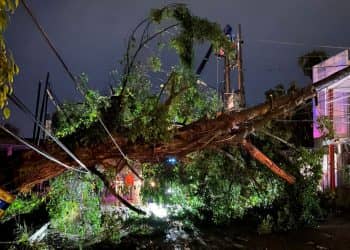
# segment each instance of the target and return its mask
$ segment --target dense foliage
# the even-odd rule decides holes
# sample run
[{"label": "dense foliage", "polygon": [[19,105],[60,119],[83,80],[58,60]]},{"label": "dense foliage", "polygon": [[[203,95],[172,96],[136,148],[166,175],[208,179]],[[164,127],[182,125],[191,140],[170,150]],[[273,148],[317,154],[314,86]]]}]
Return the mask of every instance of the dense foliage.
[{"label": "dense foliage", "polygon": [[230,148],[229,152],[205,151],[193,154],[190,163],[186,164],[179,163],[175,166],[163,165],[159,165],[154,168],[146,167],[144,170],[148,179],[156,183],[156,186],[145,185],[143,192],[145,200],[153,199],[155,202],[174,205],[181,204],[181,208],[177,212],[176,216],[185,215],[209,222],[222,223],[229,223],[234,219],[240,218],[247,213],[247,209],[258,206],[268,206],[278,195],[279,181],[275,180],[270,180],[268,171],[258,171],[257,166],[254,167],[246,165],[245,155],[241,150]]},{"label": "dense foliage", "polygon": [[102,187],[102,182],[94,176],[89,174],[84,174],[82,175],[75,172],[68,172],[58,177],[50,183],[50,187],[48,209],[51,220],[52,226],[60,232],[68,236],[82,238],[86,238],[97,234],[102,231],[101,224],[100,194]]},{"label": "dense foliage", "polygon": [[4,222],[13,218],[19,215],[26,214],[28,214],[32,212],[45,202],[45,197],[40,197],[38,194],[34,193],[30,193],[28,194],[21,194],[17,196],[15,200],[11,205],[6,211],[5,216],[1,221]]},{"label": "dense foliage", "polygon": [[[285,169],[296,176],[297,180],[296,184],[291,186],[276,178],[265,167],[251,159],[243,151],[231,148],[229,153],[206,151],[194,154],[190,164],[179,164],[175,166],[159,165],[152,168],[146,166],[145,173],[149,182],[145,184],[143,191],[145,201],[152,200],[161,204],[169,204],[176,207],[181,203],[181,208],[175,209],[173,216],[183,216],[216,223],[229,223],[236,219],[242,218],[247,214],[251,218],[255,218],[257,222],[264,221],[267,216],[271,218],[270,224],[277,230],[287,230],[299,226],[313,224],[321,214],[317,193],[317,188],[321,174],[320,153],[316,153],[308,149],[300,148],[298,152],[288,153],[290,159],[281,160],[280,152],[275,152],[269,155]],[[278,145],[270,142],[264,149],[269,150]],[[150,185],[150,181],[157,185]],[[293,163],[294,158],[299,159]],[[265,139],[263,143],[269,143]],[[232,155],[227,158],[227,154]]]},{"label": "dense foliage", "polygon": [[109,102],[108,97],[102,96],[97,92],[87,88],[88,78],[85,74],[82,74],[79,80],[80,84],[80,88],[85,95],[84,101],[80,103],[64,103],[60,111],[56,112],[53,118],[53,129],[57,137],[64,137],[72,134],[76,132],[81,136],[80,132],[84,132],[92,126],[94,122],[96,122],[102,111],[106,110],[109,106]]},{"label": "dense foliage", "polygon": [[282,184],[278,194],[278,199],[274,200],[269,207],[262,209],[257,209],[255,216],[262,218],[263,222],[269,220],[272,229],[280,231],[288,230],[307,225],[313,225],[323,214],[320,205],[317,191],[319,186],[319,181],[322,174],[322,169],[321,160],[324,151],[306,148],[299,146],[287,149],[285,143],[273,141],[260,134],[255,140],[254,143],[261,146],[271,159],[291,174],[296,177],[296,183],[292,185]]},{"label": "dense foliage", "polygon": [[184,68],[174,68],[168,82],[163,86],[163,91],[167,97],[162,103],[161,98],[161,94],[152,94],[150,82],[145,79],[142,81],[129,82],[125,96],[126,100],[123,110],[120,116],[119,130],[126,134],[131,141],[148,142],[165,141],[170,139],[173,126],[177,124],[186,124],[191,122],[195,119],[199,118],[204,114],[212,115],[220,105],[213,92],[203,89],[198,88],[196,82],[196,78],[192,72]]},{"label": "dense foliage", "polygon": [[[133,142],[148,142],[165,141],[170,139],[173,126],[177,124],[187,124],[205,115],[211,118],[221,106],[221,104],[214,91],[209,90],[198,87],[196,83],[197,77],[189,70],[182,68],[174,68],[172,72],[169,81],[163,87],[162,94],[153,92],[151,83],[144,73],[141,69],[129,76],[129,83],[124,93],[124,104],[122,110],[116,111],[114,102],[117,97],[108,98],[100,95],[96,92],[91,90],[86,90],[86,99],[81,103],[68,103],[64,104],[61,111],[56,112],[53,119],[53,129],[57,137],[65,137],[68,141],[76,143],[85,143],[94,142],[106,136],[101,127],[96,124],[98,117],[102,117],[108,121],[108,126],[114,130],[120,132]],[[166,97],[162,100],[163,92]],[[115,91],[118,93],[120,88]]]},{"label": "dense foliage", "polygon": [[181,30],[171,41],[171,46],[176,49],[183,65],[189,68],[193,67],[192,66],[194,53],[193,49],[195,41],[200,42],[209,41],[217,52],[222,47],[226,53],[232,57],[234,56],[231,42],[224,36],[222,30],[218,24],[210,22],[206,19],[191,15],[189,10],[184,4],[172,4],[160,9],[153,9],[151,12],[151,19],[158,24],[163,20],[174,19],[179,23]]},{"label": "dense foliage", "polygon": [[[302,133],[311,129],[308,123],[304,129],[296,125],[285,126],[285,121],[293,121],[297,117],[310,116],[302,109],[290,117],[284,117],[283,120],[272,121],[261,131],[250,137],[251,141],[279,166],[296,177],[296,184],[290,185],[277,178],[264,166],[252,159],[245,151],[235,147],[227,147],[220,150],[206,150],[192,154],[186,162],[178,163],[174,166],[165,163],[151,167],[145,165],[144,174],[149,181],[143,188],[144,200],[153,200],[161,204],[171,204],[170,209],[175,211],[172,216],[183,216],[216,223],[229,223],[236,219],[247,217],[259,224],[259,232],[269,232],[273,230],[286,230],[315,223],[322,214],[317,194],[317,190],[321,176],[321,162],[322,150],[317,151],[303,146],[305,144],[310,144],[311,137],[305,137]],[[289,92],[279,85],[276,89],[269,91],[268,95],[283,95]],[[298,139],[295,135],[301,135],[303,139]],[[157,185],[149,185],[154,182]]]},{"label": "dense foliage", "polygon": [[[134,33],[129,40],[128,50],[123,62],[125,70],[122,75],[118,75],[116,70],[111,73],[116,84],[113,97],[105,99],[87,88],[82,89],[86,97],[82,104],[65,104],[55,117],[53,125],[57,136],[70,138],[70,141],[88,141],[92,138],[103,138],[105,134],[97,124],[98,116],[105,120],[110,130],[122,133],[132,142],[153,143],[170,139],[173,126],[177,124],[187,124],[205,115],[212,116],[219,108],[221,104],[210,90],[198,88],[197,77],[192,70],[193,47],[196,42],[210,41],[217,48],[224,48],[228,55],[234,58],[234,49],[218,25],[207,20],[192,15],[183,4],[173,4],[157,10],[153,10],[138,43]],[[136,60],[138,53],[152,40],[159,39],[158,44],[165,44],[162,35],[164,28],[150,35],[150,24],[159,24],[163,21],[173,20],[181,27],[169,42],[171,47],[176,48],[182,63],[177,67],[172,67],[167,73],[162,70],[162,60],[161,52],[163,46],[158,46],[153,55],[148,57],[148,60],[143,63]],[[166,79],[160,85],[152,74],[156,72],[166,75]],[[87,83],[87,77],[82,77],[79,82]]]}]

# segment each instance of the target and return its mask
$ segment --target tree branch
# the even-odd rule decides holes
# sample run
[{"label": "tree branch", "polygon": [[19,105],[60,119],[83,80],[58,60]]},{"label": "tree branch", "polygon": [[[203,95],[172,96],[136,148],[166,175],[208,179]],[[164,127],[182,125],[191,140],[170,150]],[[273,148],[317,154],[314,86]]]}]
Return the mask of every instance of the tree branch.
[{"label": "tree branch", "polygon": [[[140,41],[139,45],[131,59],[132,60],[129,60],[129,56],[127,56],[127,62],[125,71],[125,75],[123,76],[122,85],[122,89],[120,95],[122,97],[125,90],[128,79],[128,75],[129,76],[132,69],[134,67],[135,61],[139,53],[144,46],[145,45],[152,40],[163,33],[179,25],[179,23],[175,23],[175,24],[169,26],[157,32],[150,36],[142,42]],[[130,51],[130,49],[128,46],[128,51]],[[144,34],[142,36],[144,39]],[[146,29],[148,27],[147,25]]]},{"label": "tree branch", "polygon": [[271,160],[264,154],[253,145],[249,142],[247,140],[243,140],[242,145],[243,148],[255,159],[266,166],[267,167],[274,173],[286,181],[290,184],[294,184],[295,182],[295,177],[290,175],[280,168]]},{"label": "tree branch", "polygon": [[280,142],[295,150],[296,150],[296,147],[292,144],[285,140],[281,138],[266,131],[262,130],[260,132]]}]

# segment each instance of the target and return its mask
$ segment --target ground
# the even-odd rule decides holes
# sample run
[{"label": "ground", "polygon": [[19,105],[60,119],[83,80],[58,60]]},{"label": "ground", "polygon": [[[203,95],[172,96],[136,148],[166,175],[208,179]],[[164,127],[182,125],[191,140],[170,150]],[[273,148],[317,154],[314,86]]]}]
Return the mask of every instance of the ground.
[{"label": "ground", "polygon": [[[259,235],[250,228],[243,224],[224,227],[204,226],[200,227],[196,233],[188,233],[183,232],[175,242],[168,238],[166,232],[148,236],[130,235],[122,239],[121,243],[118,245],[111,244],[107,242],[103,242],[90,246],[85,245],[82,249],[124,249],[187,249],[238,249],[273,250],[350,250],[350,239],[349,235],[350,229],[350,212],[344,212],[330,216],[323,222],[313,228],[306,228],[296,231],[292,231],[284,233],[275,233],[268,235]],[[17,229],[15,221],[3,224],[0,224],[0,249],[8,249],[9,243],[13,240],[12,232]],[[54,245],[54,249],[66,249],[73,246],[71,245],[50,242]],[[35,222],[41,225],[47,222],[48,218],[43,218],[39,219],[35,217]],[[21,218],[30,221],[32,216],[28,215],[27,218]],[[29,228],[32,225],[28,224]]]},{"label": "ground", "polygon": [[[154,235],[150,237],[129,236],[123,239],[121,244],[115,249],[236,249],[277,250],[310,250],[314,249],[323,250],[329,249],[334,250],[350,250],[350,239],[349,235],[350,229],[350,213],[344,213],[331,216],[324,222],[320,223],[320,225],[314,228],[307,228],[296,231],[284,233],[275,233],[268,235],[261,235],[242,228],[241,226],[235,226],[215,228],[211,227],[202,228],[198,236],[175,242],[164,242],[165,235]],[[110,249],[104,247],[100,245],[101,249]]]}]

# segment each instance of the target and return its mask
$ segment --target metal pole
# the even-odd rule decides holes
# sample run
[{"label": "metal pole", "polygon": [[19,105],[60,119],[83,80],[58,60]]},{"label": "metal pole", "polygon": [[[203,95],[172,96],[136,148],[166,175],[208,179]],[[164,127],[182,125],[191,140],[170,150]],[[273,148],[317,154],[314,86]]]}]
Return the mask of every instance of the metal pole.
[{"label": "metal pole", "polygon": [[230,103],[232,98],[230,98],[231,96],[231,70],[229,57],[226,55],[225,54],[224,61],[225,65],[224,66],[224,77],[225,81],[224,94],[224,102],[225,110],[231,109],[230,108],[231,104]]},{"label": "metal pole", "polygon": [[[44,110],[43,124],[46,129],[47,129],[46,125],[47,115],[47,109],[49,96],[48,95],[49,83],[48,81],[48,85],[46,89],[44,97],[45,97]],[[46,135],[45,131],[42,131],[42,138],[45,139]]]},{"label": "metal pole", "polygon": [[223,101],[222,99],[222,95],[220,85],[220,81],[219,66],[219,58],[220,57],[216,56],[216,79],[217,89],[218,101],[221,101],[219,100]]},{"label": "metal pole", "polygon": [[238,79],[238,89],[240,101],[240,107],[243,108],[246,106],[245,97],[244,83],[243,72],[242,53],[242,49],[241,44],[243,43],[241,31],[241,26],[242,25],[238,24],[237,31],[237,59]]},{"label": "metal pole", "polygon": [[225,56],[225,72],[224,70],[225,78],[225,90],[224,88],[225,93],[231,93],[231,79],[230,75],[231,71],[230,66],[230,62],[228,56]]},{"label": "metal pole", "polygon": [[[42,124],[45,107],[46,100],[47,94],[47,90],[49,79],[49,73],[48,71],[46,78],[46,80],[43,95],[41,106],[40,113],[39,122]],[[40,134],[41,130],[39,127],[36,132],[36,137],[35,141],[36,145],[39,145],[40,138]]]},{"label": "metal pole", "polygon": [[[38,84],[37,97],[35,111],[35,117],[36,121],[38,119],[39,107],[40,98],[41,92],[41,84],[42,84],[40,80]],[[37,123],[34,123],[33,132],[32,138],[34,143],[35,143],[36,130],[38,129]]]},{"label": "metal pole", "polygon": [[330,189],[331,191],[335,191],[335,156],[334,158],[335,150],[335,146],[334,144],[330,144],[328,147],[329,161],[330,180]]}]

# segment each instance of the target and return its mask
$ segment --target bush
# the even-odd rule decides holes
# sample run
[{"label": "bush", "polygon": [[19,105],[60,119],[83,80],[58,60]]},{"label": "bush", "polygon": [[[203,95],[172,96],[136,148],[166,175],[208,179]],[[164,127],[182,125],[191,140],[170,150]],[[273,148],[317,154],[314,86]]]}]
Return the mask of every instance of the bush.
[{"label": "bush", "polygon": [[24,214],[28,214],[35,210],[36,209],[38,209],[40,205],[44,203],[46,199],[45,197],[40,197],[38,194],[34,193],[30,193],[26,194],[18,194],[15,200],[9,207],[6,211],[4,218],[2,218],[2,222],[8,221],[9,220],[18,215]]},{"label": "bush", "polygon": [[81,174],[74,172],[66,172],[51,182],[51,189],[49,193],[49,198],[48,209],[52,224],[52,226],[60,232],[64,234],[80,238],[86,238],[96,235],[101,232],[101,215],[99,195],[102,188],[102,182],[96,177],[89,174]]}]

